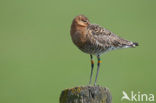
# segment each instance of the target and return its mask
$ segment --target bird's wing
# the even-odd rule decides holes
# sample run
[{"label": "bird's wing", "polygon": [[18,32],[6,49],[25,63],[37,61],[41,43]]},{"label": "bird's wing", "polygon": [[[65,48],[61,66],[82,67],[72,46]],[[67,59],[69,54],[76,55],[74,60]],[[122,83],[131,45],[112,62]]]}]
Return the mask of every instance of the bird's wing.
[{"label": "bird's wing", "polygon": [[122,47],[120,48],[125,47],[132,46],[132,42],[129,41],[121,38],[110,31],[100,26],[95,24],[92,24],[88,26],[88,30],[90,33],[92,35],[99,45],[107,47],[113,46],[114,47]]}]

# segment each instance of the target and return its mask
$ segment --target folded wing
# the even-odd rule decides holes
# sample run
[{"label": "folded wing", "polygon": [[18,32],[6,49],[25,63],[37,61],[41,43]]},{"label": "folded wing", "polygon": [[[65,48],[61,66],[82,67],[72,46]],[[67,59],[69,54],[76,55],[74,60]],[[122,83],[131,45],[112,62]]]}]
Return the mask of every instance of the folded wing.
[{"label": "folded wing", "polygon": [[136,43],[134,43],[130,41],[124,39],[116,35],[110,31],[100,26],[95,24],[92,24],[88,26],[88,30],[92,36],[95,40],[97,45],[107,48],[113,48],[111,47],[116,48],[123,48],[134,47]]}]

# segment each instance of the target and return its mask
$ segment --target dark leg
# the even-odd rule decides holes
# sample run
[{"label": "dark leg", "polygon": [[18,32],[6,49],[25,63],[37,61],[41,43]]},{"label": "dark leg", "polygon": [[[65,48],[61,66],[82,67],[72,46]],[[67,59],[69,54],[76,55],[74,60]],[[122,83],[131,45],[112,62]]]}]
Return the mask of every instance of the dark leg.
[{"label": "dark leg", "polygon": [[98,61],[97,66],[97,71],[95,81],[94,85],[96,85],[97,78],[99,73],[100,64],[101,62],[99,54],[97,57]]},{"label": "dark leg", "polygon": [[93,57],[94,56],[90,55],[91,59],[91,71],[89,84],[91,84],[92,80],[93,71],[94,65]]}]

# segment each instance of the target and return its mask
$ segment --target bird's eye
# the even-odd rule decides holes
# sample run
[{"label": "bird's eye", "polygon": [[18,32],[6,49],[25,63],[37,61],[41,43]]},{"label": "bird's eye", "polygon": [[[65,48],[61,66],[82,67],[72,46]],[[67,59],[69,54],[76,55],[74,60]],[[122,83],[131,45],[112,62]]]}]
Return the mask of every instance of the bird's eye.
[{"label": "bird's eye", "polygon": [[82,20],[83,22],[87,22],[87,20]]}]

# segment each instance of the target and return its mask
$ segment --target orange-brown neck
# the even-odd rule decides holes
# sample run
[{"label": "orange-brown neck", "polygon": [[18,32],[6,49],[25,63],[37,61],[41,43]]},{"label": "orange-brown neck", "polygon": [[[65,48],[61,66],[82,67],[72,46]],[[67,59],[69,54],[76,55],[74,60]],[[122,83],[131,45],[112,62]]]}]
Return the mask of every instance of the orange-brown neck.
[{"label": "orange-brown neck", "polygon": [[85,26],[74,23],[72,23],[71,28],[71,32],[70,30],[71,34],[71,35],[75,33],[77,31],[82,32],[86,31],[87,27]]},{"label": "orange-brown neck", "polygon": [[73,41],[75,45],[78,45],[76,46],[80,47],[87,41],[86,37],[87,33],[87,27],[82,26],[74,24],[71,25],[71,29],[70,33]]}]

